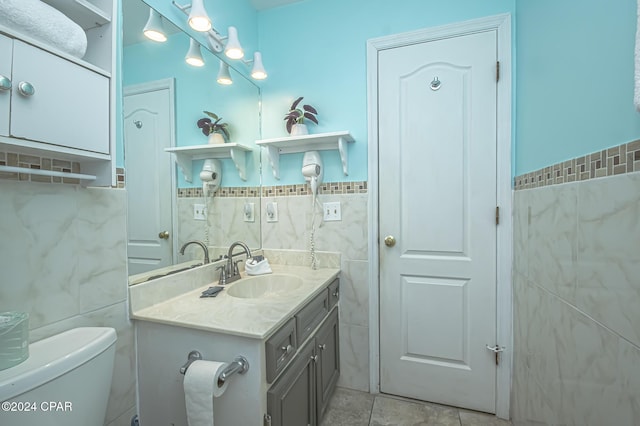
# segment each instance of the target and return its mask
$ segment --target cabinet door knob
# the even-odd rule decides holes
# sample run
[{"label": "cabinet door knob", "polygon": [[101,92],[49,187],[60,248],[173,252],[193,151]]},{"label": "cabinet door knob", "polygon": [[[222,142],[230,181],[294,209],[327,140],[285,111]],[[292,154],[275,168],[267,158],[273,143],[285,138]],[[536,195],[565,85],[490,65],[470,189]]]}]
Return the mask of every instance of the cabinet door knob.
[{"label": "cabinet door knob", "polygon": [[35,94],[35,90],[34,86],[30,83],[29,82],[21,81],[18,85],[18,91],[22,96],[29,97]]},{"label": "cabinet door knob", "polygon": [[169,238],[169,232],[167,231],[163,231],[158,234],[158,237],[165,240]]},{"label": "cabinet door knob", "polygon": [[11,89],[12,85],[12,84],[11,80],[7,77],[3,75],[0,75],[0,91],[6,91]]},{"label": "cabinet door knob", "polygon": [[317,362],[318,359],[318,355],[313,355],[310,357],[311,361],[316,362]]},{"label": "cabinet door knob", "polygon": [[333,297],[339,298],[339,291],[337,288],[332,294]]},{"label": "cabinet door knob", "polygon": [[293,346],[291,345],[287,345],[286,347],[284,346],[281,347],[281,350],[287,354],[291,353],[293,350]]},{"label": "cabinet door knob", "polygon": [[321,350],[325,350],[326,348],[326,344],[319,344],[318,347]]}]

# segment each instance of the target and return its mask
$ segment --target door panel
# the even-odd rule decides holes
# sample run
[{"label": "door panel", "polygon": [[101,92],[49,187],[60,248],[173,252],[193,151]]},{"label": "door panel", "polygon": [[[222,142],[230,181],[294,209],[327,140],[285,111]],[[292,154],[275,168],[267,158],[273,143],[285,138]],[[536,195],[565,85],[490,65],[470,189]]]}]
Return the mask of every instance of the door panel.
[{"label": "door panel", "polygon": [[[171,175],[173,168],[171,156],[163,150],[171,145],[170,104],[171,100],[168,88],[124,96],[124,129],[127,197],[128,201],[128,249],[129,275],[138,274],[173,264],[172,224]],[[163,231],[169,231],[169,239],[163,239],[158,236]]]},{"label": "door panel", "polygon": [[[13,42],[10,38],[0,35],[0,75],[10,80],[12,79],[12,66]],[[9,136],[10,105],[12,89],[7,90],[0,90],[0,136]]]},{"label": "door panel", "polygon": [[495,219],[496,195],[496,31],[478,33],[380,51],[378,59],[379,121],[379,232],[381,236],[394,235],[397,244],[380,247],[380,387],[383,392],[495,413],[495,357],[485,347],[496,340],[496,232]]}]

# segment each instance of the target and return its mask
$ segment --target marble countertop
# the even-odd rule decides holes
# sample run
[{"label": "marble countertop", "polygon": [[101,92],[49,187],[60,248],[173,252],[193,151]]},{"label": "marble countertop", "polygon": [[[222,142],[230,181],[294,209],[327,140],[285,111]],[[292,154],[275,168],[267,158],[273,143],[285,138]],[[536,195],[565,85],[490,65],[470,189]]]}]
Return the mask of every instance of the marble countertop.
[{"label": "marble countertop", "polygon": [[324,288],[339,274],[340,270],[335,268],[328,268],[313,270],[307,266],[270,265],[274,274],[285,274],[299,276],[302,280],[302,285],[295,290],[268,297],[251,299],[237,298],[227,294],[227,290],[240,281],[229,284],[214,298],[200,298],[200,294],[210,286],[218,285],[215,281],[158,303],[138,309],[133,305],[131,318],[176,326],[259,339],[267,338]]}]

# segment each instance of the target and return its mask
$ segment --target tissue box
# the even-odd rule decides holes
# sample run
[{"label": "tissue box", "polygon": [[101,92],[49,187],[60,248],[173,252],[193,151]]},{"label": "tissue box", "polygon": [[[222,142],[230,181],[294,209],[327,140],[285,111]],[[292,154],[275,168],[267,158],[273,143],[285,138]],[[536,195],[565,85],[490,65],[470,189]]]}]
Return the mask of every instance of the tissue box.
[{"label": "tissue box", "polygon": [[26,360],[29,356],[29,337],[28,314],[24,312],[2,312],[0,315],[0,371],[17,365]]}]

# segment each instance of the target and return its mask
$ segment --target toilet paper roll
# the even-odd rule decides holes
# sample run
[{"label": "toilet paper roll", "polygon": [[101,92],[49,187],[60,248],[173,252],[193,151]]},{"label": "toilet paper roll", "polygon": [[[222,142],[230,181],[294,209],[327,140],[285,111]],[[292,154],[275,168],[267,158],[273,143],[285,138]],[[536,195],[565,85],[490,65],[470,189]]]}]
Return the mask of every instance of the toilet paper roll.
[{"label": "toilet paper roll", "polygon": [[225,382],[222,387],[217,386],[219,377],[228,364],[222,362],[197,360],[192,363],[186,371],[183,386],[184,386],[185,400],[188,424],[190,426],[213,426],[214,416],[213,398],[221,396],[226,390],[229,382]]}]

